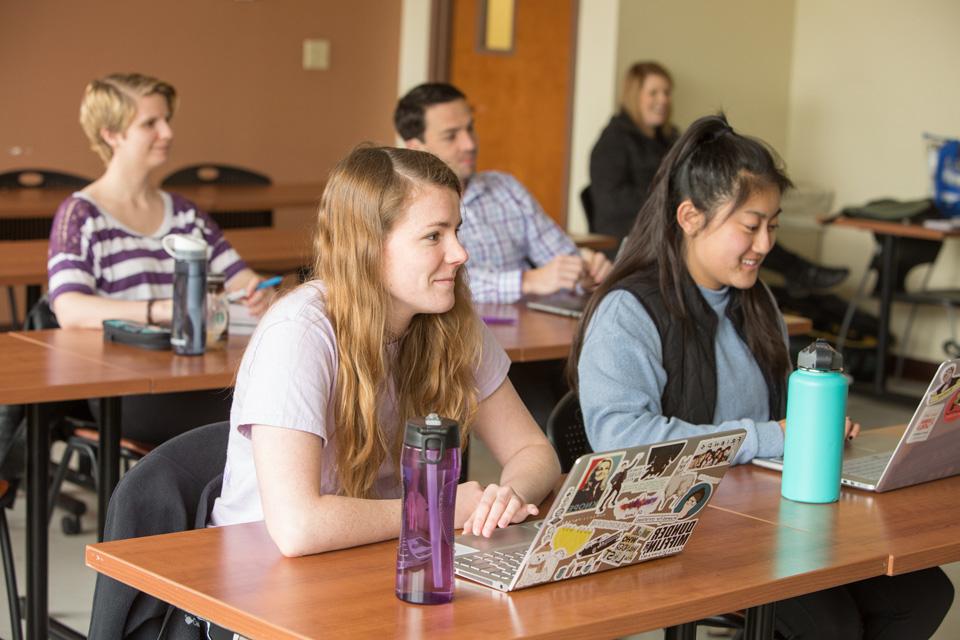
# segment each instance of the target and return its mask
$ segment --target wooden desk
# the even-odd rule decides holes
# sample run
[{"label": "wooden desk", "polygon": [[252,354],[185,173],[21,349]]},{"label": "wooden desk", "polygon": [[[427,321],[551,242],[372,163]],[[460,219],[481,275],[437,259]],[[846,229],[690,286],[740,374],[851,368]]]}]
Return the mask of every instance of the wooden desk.
[{"label": "wooden desk", "polygon": [[944,231],[930,229],[918,225],[841,216],[824,222],[840,227],[871,231],[877,235],[880,242],[880,300],[877,351],[877,364],[874,380],[873,393],[878,396],[884,396],[886,392],[886,364],[890,335],[890,313],[893,297],[893,290],[896,277],[896,266],[895,259],[899,238],[910,238],[937,241],[943,241],[952,237],[960,237],[960,230]]},{"label": "wooden desk", "polygon": [[[316,206],[324,189],[324,182],[263,185],[209,185],[174,187],[168,190],[180,194],[192,201],[200,208],[211,213],[233,211],[246,211],[298,206]],[[0,218],[52,218],[63,199],[74,193],[77,189],[0,189]]]},{"label": "wooden desk", "polygon": [[[733,468],[722,481],[722,489],[709,506],[773,523],[784,529],[803,531],[840,540],[856,541],[867,549],[885,554],[887,558],[886,574],[896,575],[960,560],[960,514],[953,507],[960,488],[960,475],[884,493],[876,493],[843,488],[839,503],[825,505],[813,505],[794,502],[780,497],[780,473],[750,465]],[[903,430],[903,426],[886,428],[882,431],[895,444]]]},{"label": "wooden desk", "polygon": [[590,233],[583,233],[581,234],[569,234],[570,237],[578,247],[585,248],[589,248],[595,250],[607,250],[617,248],[618,243],[615,237],[600,234]]},{"label": "wooden desk", "polygon": [[465,638],[483,637],[526,638],[615,637],[677,624],[707,616],[814,591],[882,574],[885,564],[883,555],[866,553],[856,544],[835,545],[804,533],[784,539],[772,524],[718,510],[707,511],[685,551],[679,555],[599,574],[504,594],[458,579],[455,599],[450,605],[419,606],[403,603],[394,596],[396,541],[294,559],[281,557],[261,522],[89,545],[86,552],[87,565],[102,573],[251,638],[338,638],[342,637]]},{"label": "wooden desk", "polygon": [[[150,379],[136,371],[89,359],[64,351],[55,350],[6,334],[0,334],[0,404],[28,404],[27,459],[27,604],[26,613],[29,638],[46,638],[48,626],[48,495],[50,443],[49,425],[44,408],[46,402],[110,396],[102,404],[104,438],[113,435],[119,440],[119,422],[112,417],[118,416],[119,396],[146,393],[150,388]],[[100,477],[105,477],[101,460]],[[99,508],[107,508],[104,501]]]}]

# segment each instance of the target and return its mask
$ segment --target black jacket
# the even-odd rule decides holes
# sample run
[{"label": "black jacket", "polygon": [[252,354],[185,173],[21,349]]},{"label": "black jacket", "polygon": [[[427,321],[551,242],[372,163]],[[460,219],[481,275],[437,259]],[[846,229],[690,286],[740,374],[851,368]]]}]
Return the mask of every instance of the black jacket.
[{"label": "black jacket", "polygon": [[601,134],[591,153],[590,162],[590,195],[593,205],[593,219],[592,230],[598,233],[614,236],[619,240],[627,235],[641,206],[646,198],[655,173],[661,161],[678,137],[675,128],[668,132],[659,130],[654,138],[646,137],[624,111],[612,118]]}]

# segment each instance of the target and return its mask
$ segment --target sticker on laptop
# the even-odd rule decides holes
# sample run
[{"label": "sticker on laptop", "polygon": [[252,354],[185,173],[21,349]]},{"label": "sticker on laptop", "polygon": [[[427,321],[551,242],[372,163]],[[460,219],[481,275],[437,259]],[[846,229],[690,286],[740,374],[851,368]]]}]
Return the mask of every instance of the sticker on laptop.
[{"label": "sticker on laptop", "polygon": [[960,389],[960,378],[956,364],[952,363],[945,367],[941,374],[939,384],[932,391],[928,399],[928,405],[934,405],[939,403],[946,399],[952,393]]},{"label": "sticker on laptop", "polygon": [[623,457],[624,452],[595,456],[589,460],[588,466],[577,486],[576,492],[568,509],[571,513],[595,508],[607,487],[612,475]]},{"label": "sticker on laptop", "polygon": [[698,521],[693,519],[676,523],[664,525],[657,528],[644,544],[640,553],[640,560],[649,559],[674,554],[683,549]]},{"label": "sticker on laptop", "polygon": [[623,535],[624,531],[613,531],[601,533],[592,539],[577,552],[577,557],[583,558],[595,555],[614,545]]},{"label": "sticker on laptop", "polygon": [[945,422],[950,423],[960,419],[960,390],[954,392],[946,404],[944,411],[944,418]]},{"label": "sticker on laptop", "polygon": [[614,508],[614,517],[618,520],[625,520],[634,521],[638,516],[649,514],[656,510],[659,505],[661,499],[660,492],[654,491],[652,492],[644,492],[623,498],[618,501]]},{"label": "sticker on laptop", "polygon": [[668,469],[672,472],[670,468],[671,464],[675,462],[686,445],[686,441],[654,446],[649,449],[646,466],[640,476],[639,480],[645,480],[651,478],[657,478],[667,475]]},{"label": "sticker on laptop", "polygon": [[682,497],[674,505],[672,511],[677,514],[681,520],[691,517],[696,514],[702,509],[709,499],[712,493],[713,487],[710,483],[701,482],[695,485]]},{"label": "sticker on laptop", "polygon": [[614,507],[623,489],[624,484],[632,469],[639,468],[640,464],[639,456],[635,456],[631,461],[622,461],[616,471],[607,483],[603,493],[596,507],[596,514],[601,514],[608,509]]},{"label": "sticker on laptop", "polygon": [[644,526],[633,527],[622,536],[615,545],[603,552],[600,560],[615,567],[626,565],[634,562],[643,545],[644,541],[648,538],[653,530],[653,528]]},{"label": "sticker on laptop", "polygon": [[575,554],[584,546],[594,533],[595,529],[574,525],[565,525],[558,528],[551,538],[551,548],[554,550],[563,550],[567,556],[571,556]]},{"label": "sticker on laptop", "polygon": [[555,549],[557,550],[546,549],[532,554],[524,570],[523,574],[518,581],[517,588],[540,583],[549,580],[556,570],[560,562],[568,557],[566,553],[563,549]]},{"label": "sticker on laptop", "polygon": [[686,467],[687,470],[696,470],[709,468],[730,463],[732,456],[743,436],[739,435],[708,439],[699,443],[691,459]]},{"label": "sticker on laptop", "polygon": [[943,408],[939,406],[926,407],[921,413],[913,429],[906,439],[906,443],[913,443],[926,441],[929,437],[941,414]]}]

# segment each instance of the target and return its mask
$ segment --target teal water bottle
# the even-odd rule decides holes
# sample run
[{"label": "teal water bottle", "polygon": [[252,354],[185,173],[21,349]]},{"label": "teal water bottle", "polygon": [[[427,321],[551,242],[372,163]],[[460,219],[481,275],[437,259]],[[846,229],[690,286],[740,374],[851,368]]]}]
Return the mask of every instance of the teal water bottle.
[{"label": "teal water bottle", "polygon": [[848,385],[842,370],[842,356],[824,340],[818,339],[799,353],[797,370],[790,375],[788,383],[784,463],[781,488],[782,496],[791,500],[810,503],[830,503],[839,499]]}]

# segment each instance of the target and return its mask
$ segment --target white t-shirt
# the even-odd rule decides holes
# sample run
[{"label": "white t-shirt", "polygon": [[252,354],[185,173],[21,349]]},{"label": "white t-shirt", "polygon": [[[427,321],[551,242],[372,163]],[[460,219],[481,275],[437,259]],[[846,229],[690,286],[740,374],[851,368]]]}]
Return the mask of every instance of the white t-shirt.
[{"label": "white t-shirt", "polygon": [[[222,491],[214,506],[210,523],[217,526],[262,520],[263,516],[250,437],[250,426],[256,424],[290,428],[314,434],[323,439],[321,493],[334,494],[340,490],[335,467],[337,447],[333,400],[335,391],[338,361],[336,338],[331,324],[325,313],[322,282],[314,281],[302,286],[277,301],[261,320],[245,352],[238,372],[231,414],[231,425]],[[476,381],[481,401],[496,391],[506,377],[511,361],[484,325],[482,353],[476,372]],[[386,440],[392,443],[398,424],[394,388],[391,380],[379,399],[380,416],[385,420]],[[387,459],[382,466],[375,484],[375,494],[381,498],[399,498],[401,489],[395,475],[395,460]]]}]

